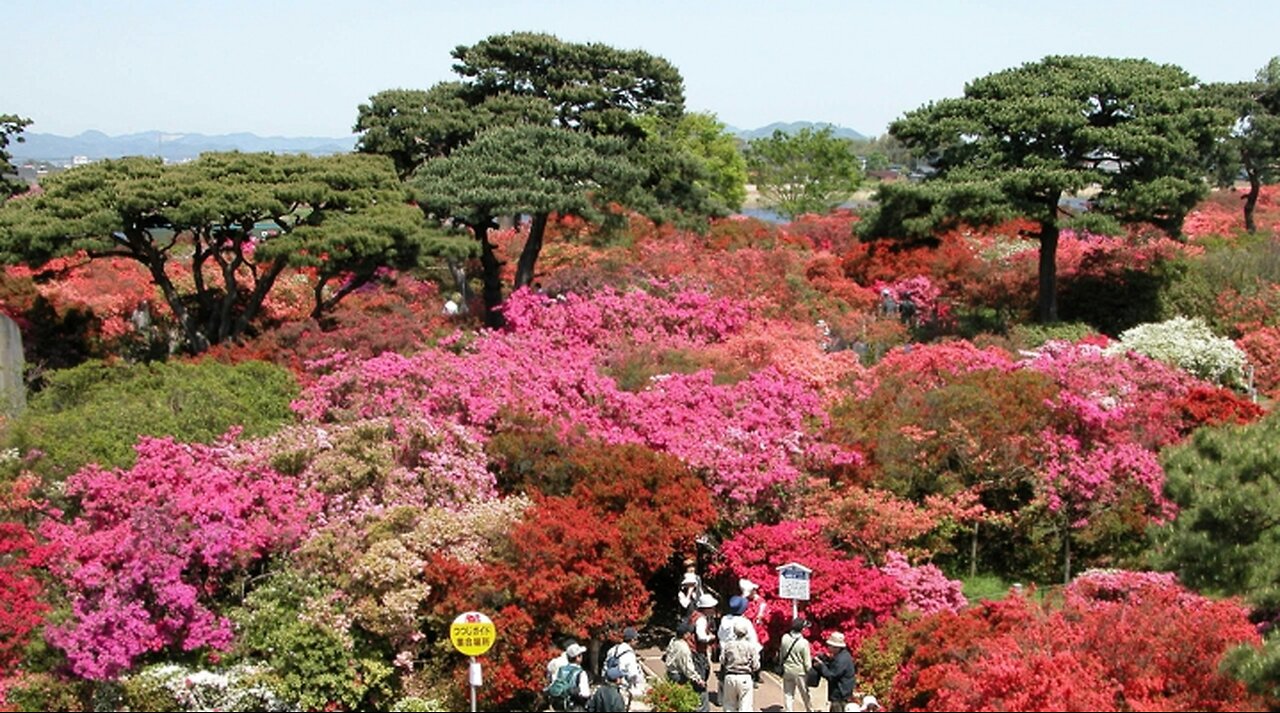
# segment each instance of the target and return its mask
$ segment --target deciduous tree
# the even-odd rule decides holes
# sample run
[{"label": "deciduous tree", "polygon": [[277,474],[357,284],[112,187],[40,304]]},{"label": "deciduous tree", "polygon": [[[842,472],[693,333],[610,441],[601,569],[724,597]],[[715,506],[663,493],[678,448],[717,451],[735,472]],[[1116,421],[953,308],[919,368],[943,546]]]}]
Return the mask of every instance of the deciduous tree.
[{"label": "deciduous tree", "polygon": [[853,152],[851,142],[834,136],[833,129],[828,126],[817,130],[805,128],[792,135],[776,129],[770,137],[751,140],[747,150],[747,163],[755,183],[767,205],[790,219],[802,213],[825,213],[849,198],[857,187],[861,178],[859,163]]}]

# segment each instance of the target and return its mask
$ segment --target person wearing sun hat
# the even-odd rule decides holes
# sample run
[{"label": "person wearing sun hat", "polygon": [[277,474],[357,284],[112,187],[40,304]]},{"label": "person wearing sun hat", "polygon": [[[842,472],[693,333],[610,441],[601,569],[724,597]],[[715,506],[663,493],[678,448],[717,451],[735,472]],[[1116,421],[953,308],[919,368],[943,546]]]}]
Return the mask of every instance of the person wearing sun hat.
[{"label": "person wearing sun hat", "polygon": [[831,712],[844,712],[856,686],[856,670],[843,633],[835,632],[828,636],[824,643],[829,650],[827,654],[817,657],[813,665],[828,682],[828,698]]},{"label": "person wearing sun hat", "polygon": [[[718,600],[713,596],[704,592],[696,602],[696,610],[691,616],[689,622],[693,629],[693,653],[694,665],[703,676],[708,685],[710,680],[710,651],[716,640],[716,635],[712,620]],[[709,690],[705,689],[701,692],[702,704],[701,711],[709,710]]]},{"label": "person wearing sun hat", "polygon": [[700,577],[693,571],[685,571],[677,595],[677,601],[680,609],[679,620],[684,621],[696,610],[698,598],[705,594]]}]

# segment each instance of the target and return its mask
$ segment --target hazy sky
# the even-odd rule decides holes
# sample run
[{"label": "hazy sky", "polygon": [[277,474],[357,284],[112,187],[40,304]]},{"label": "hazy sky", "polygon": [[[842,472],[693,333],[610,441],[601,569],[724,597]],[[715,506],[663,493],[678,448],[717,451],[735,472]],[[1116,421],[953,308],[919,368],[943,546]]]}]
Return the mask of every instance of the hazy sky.
[{"label": "hazy sky", "polygon": [[225,0],[25,0],[0,1],[6,53],[0,68],[0,111],[33,118],[32,132],[74,134],[92,128],[116,135],[150,130],[300,136],[348,136],[359,104],[383,88],[424,88],[452,77],[450,49],[496,34],[522,30],[551,32],[567,40],[646,50],[671,60],[684,75],[688,108],[715,112],[727,124],[750,129],[775,121],[811,120],[837,123],[875,136],[894,118],[931,100],[961,94],[965,81],[1054,53],[1144,58],[1179,65],[1206,82],[1246,80],[1280,50],[1280,2],[1077,0],[1071,3],[898,0],[893,2],[710,0],[623,2],[575,0],[434,2],[427,0]]}]

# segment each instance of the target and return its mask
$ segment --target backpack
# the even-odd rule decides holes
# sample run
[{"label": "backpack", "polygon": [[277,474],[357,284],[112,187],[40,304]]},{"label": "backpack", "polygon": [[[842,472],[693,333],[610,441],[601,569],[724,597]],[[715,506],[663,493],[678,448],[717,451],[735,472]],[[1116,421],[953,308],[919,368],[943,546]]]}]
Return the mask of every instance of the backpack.
[{"label": "backpack", "polygon": [[608,681],[611,675],[615,676],[616,680],[621,680],[623,676],[620,659],[621,655],[627,651],[621,649],[626,644],[618,644],[608,650],[602,669],[602,676]]},{"label": "backpack", "polygon": [[582,668],[576,664],[567,663],[558,670],[555,678],[545,691],[548,697],[554,701],[568,701],[570,696],[577,696],[578,675],[582,672]]}]

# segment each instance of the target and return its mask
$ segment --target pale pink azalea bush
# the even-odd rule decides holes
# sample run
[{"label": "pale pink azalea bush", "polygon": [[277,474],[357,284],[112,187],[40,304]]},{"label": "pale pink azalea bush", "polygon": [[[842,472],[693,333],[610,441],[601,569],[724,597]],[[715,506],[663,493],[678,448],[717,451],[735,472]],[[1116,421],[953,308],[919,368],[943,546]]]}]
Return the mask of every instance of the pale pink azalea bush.
[{"label": "pale pink azalea bush", "polygon": [[906,594],[904,605],[905,610],[925,615],[946,611],[957,612],[969,605],[963,593],[963,582],[947,578],[939,568],[930,563],[912,566],[905,555],[891,550],[886,553],[884,564],[879,568],[881,572],[895,579]]},{"label": "pale pink azalea bush", "polygon": [[46,522],[41,533],[66,554],[56,567],[69,596],[73,616],[65,623],[46,630],[47,639],[65,652],[72,671],[89,680],[110,680],[131,667],[142,655],[172,646],[187,651],[203,648],[226,649],[233,639],[229,621],[214,610],[221,576],[275,553],[288,551],[304,536],[320,501],[293,480],[268,468],[233,466],[233,441],[211,446],[175,443],[172,439],[142,438],[136,447],[138,462],[130,469],[107,470],[90,465],[66,480],[66,495],[79,498],[80,512],[76,517]]}]

